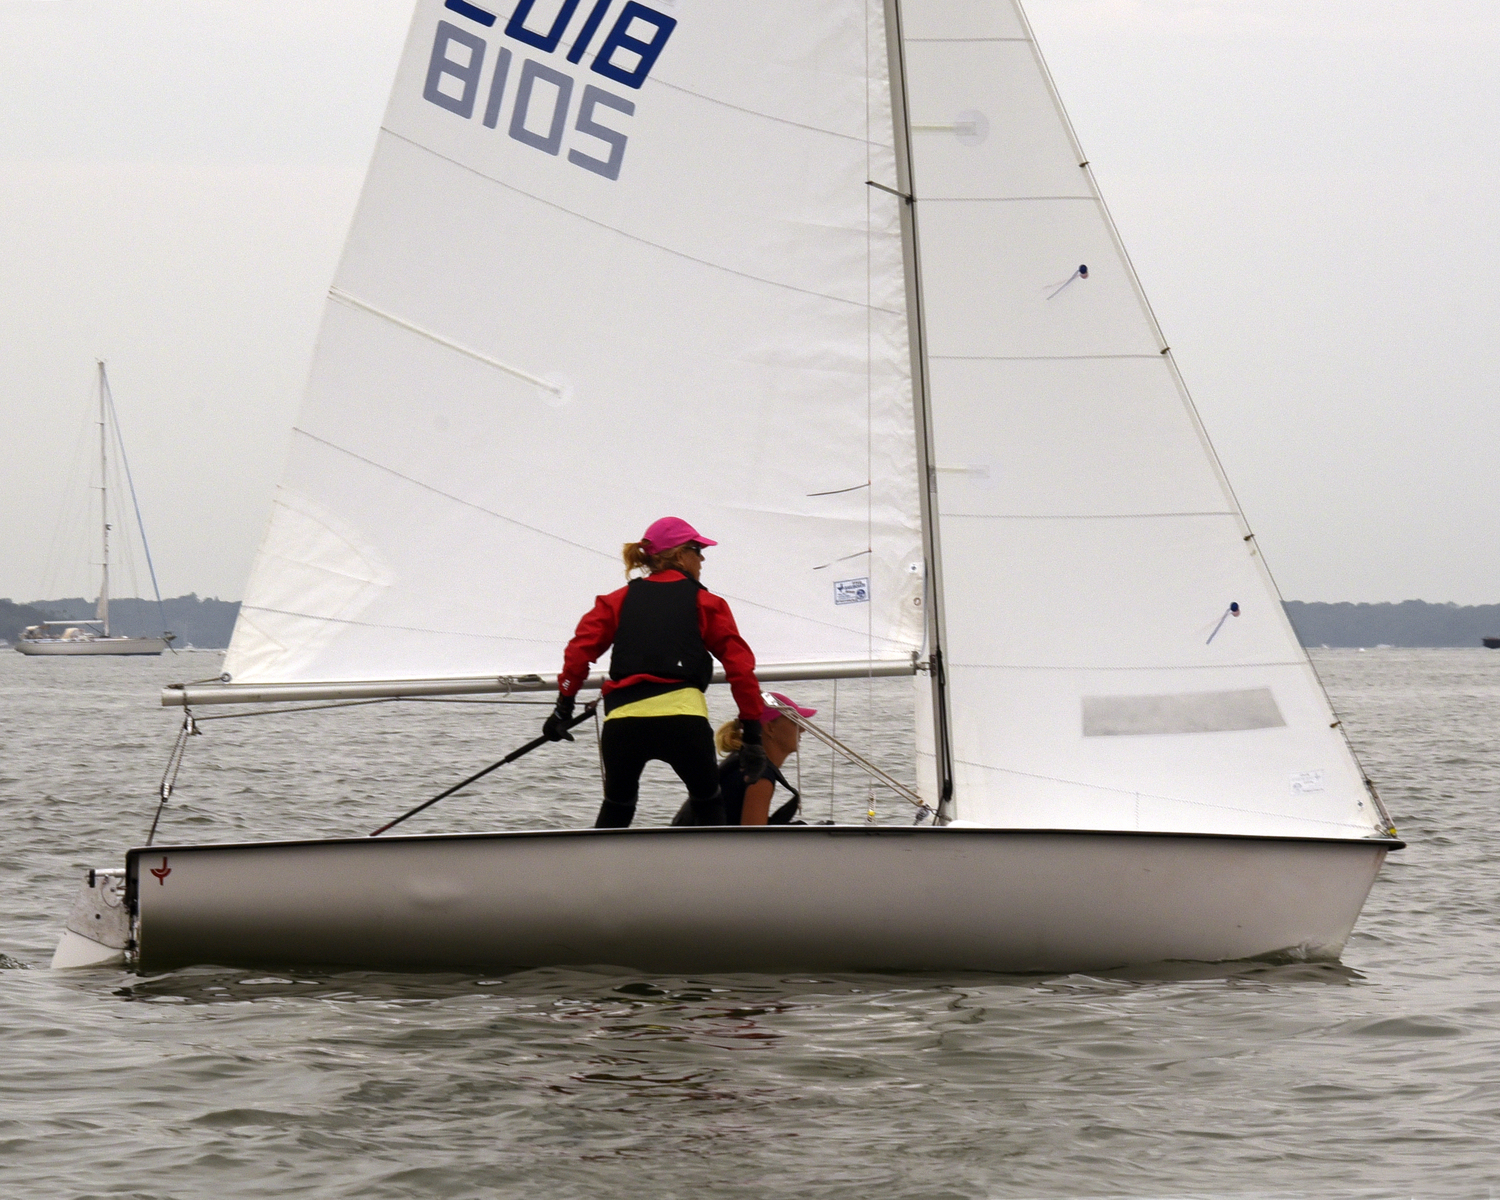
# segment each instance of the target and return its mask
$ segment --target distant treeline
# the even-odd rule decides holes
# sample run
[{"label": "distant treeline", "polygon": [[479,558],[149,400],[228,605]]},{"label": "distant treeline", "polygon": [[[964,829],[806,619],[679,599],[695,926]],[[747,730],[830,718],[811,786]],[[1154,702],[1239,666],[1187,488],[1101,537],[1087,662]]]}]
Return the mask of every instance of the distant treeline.
[{"label": "distant treeline", "polygon": [[1304,646],[1371,647],[1383,644],[1398,647],[1478,647],[1484,637],[1500,637],[1500,604],[1469,606],[1409,600],[1399,603],[1366,604],[1286,601],[1286,613]]},{"label": "distant treeline", "polygon": [[[164,600],[160,610],[154,600],[134,598],[117,598],[110,601],[110,633],[137,636],[157,636],[163,632],[163,610],[165,614],[165,630],[176,634],[176,646],[219,648],[227,646],[240,607],[240,603],[200,597],[190,594]],[[95,616],[95,599],[75,598],[33,601],[24,606],[0,599],[0,638],[13,641],[22,629],[43,620],[88,620]]]},{"label": "distant treeline", "polygon": [[14,641],[23,628],[51,618],[49,614],[36,607],[15,603],[8,599],[0,599],[0,640]]},{"label": "distant treeline", "polygon": [[[1362,604],[1288,601],[1285,607],[1292,624],[1304,646],[1369,647],[1384,644],[1400,647],[1477,647],[1483,637],[1500,637],[1500,605],[1467,606],[1410,600],[1399,603]],[[165,600],[166,628],[177,635],[177,646],[227,647],[240,603],[187,595]],[[13,641],[24,627],[47,619],[72,620],[93,618],[95,602],[81,597],[19,604],[0,599],[0,639]],[[163,621],[154,601],[125,598],[110,601],[111,632],[145,636],[160,635]]]}]

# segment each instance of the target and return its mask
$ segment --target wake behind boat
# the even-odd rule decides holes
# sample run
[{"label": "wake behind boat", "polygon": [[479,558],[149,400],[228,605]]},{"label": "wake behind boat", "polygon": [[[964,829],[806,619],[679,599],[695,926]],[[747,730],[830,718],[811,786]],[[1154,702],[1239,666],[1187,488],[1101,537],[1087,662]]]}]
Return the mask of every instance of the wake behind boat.
[{"label": "wake behind boat", "polygon": [[421,0],[335,285],[289,459],[219,682],[168,688],[162,703],[185,709],[173,771],[204,708],[550,691],[576,606],[618,583],[619,530],[676,510],[718,538],[714,582],[757,654],[760,681],[911,676],[918,826],[602,829],[197,845],[150,839],[82,890],[56,965],[126,957],[144,970],[202,961],[420,968],[602,963],[648,970],[1085,970],[1147,960],[1339,955],[1386,853],[1401,846],[1297,639],[1110,221],[1018,6],[977,0],[777,0],[670,15],[635,0],[561,6],[554,18],[455,0]]}]

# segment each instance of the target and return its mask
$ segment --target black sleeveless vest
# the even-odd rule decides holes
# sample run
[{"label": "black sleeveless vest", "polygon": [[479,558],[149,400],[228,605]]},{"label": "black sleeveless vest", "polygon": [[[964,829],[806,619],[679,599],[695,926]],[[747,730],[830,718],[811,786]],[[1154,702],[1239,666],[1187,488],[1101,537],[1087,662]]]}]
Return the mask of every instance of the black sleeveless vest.
[{"label": "black sleeveless vest", "polygon": [[610,679],[617,681],[636,675],[650,675],[675,682],[665,683],[647,681],[611,691],[605,699],[606,714],[617,707],[689,686],[705,691],[712,679],[713,659],[704,644],[699,626],[698,594],[703,585],[687,576],[675,582],[652,582],[638,577],[630,582],[622,605],[611,658]]}]

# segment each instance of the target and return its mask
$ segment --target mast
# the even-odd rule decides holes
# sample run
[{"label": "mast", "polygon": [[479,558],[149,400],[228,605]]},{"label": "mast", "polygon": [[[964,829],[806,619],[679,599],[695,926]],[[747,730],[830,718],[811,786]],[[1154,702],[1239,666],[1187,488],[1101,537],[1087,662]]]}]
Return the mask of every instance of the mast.
[{"label": "mast", "polygon": [[101,516],[102,565],[101,585],[95,617],[103,624],[103,637],[110,635],[108,611],[109,595],[109,526],[107,508],[107,468],[106,449],[107,441],[105,365],[103,360],[97,360],[99,375],[100,486]]},{"label": "mast", "polygon": [[954,818],[954,796],[952,740],[944,647],[946,642],[939,533],[937,519],[937,483],[923,299],[906,80],[906,70],[900,0],[885,0],[885,28],[888,52],[896,170],[906,274],[907,305],[918,468],[918,484],[924,559],[927,640],[938,788],[937,824],[945,824]]},{"label": "mast", "polygon": [[143,519],[117,412],[102,361],[100,361],[101,393],[114,429],[124,475],[135,516],[137,527],[145,557],[162,626],[162,637],[168,642],[175,640],[175,636],[167,629],[167,620]]}]

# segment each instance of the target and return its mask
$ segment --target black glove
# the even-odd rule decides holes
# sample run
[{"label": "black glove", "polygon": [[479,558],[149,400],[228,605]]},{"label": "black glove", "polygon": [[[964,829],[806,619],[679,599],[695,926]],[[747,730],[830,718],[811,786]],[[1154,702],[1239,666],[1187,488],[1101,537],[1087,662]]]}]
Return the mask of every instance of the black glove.
[{"label": "black glove", "polygon": [[575,697],[560,694],[553,712],[546,720],[543,727],[543,736],[554,742],[565,740],[574,741],[573,735],[568,731],[567,727],[573,716],[575,704]]},{"label": "black glove", "polygon": [[762,777],[768,764],[767,756],[762,743],[762,727],[760,721],[741,720],[742,742],[740,753],[740,762],[744,778],[747,784],[755,782]]}]

